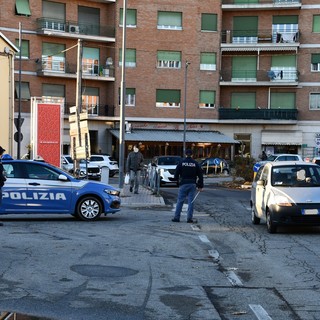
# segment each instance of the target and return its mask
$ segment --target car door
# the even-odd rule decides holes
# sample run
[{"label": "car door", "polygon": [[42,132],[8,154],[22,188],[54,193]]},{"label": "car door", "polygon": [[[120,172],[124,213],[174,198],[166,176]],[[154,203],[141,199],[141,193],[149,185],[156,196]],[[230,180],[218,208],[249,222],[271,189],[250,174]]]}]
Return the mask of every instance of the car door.
[{"label": "car door", "polygon": [[14,162],[10,163],[2,163],[6,174],[7,180],[4,185],[2,189],[2,203],[0,207],[0,212],[5,213],[24,212],[26,208],[26,204],[27,186],[26,180],[24,179],[23,168],[19,163]]},{"label": "car door", "polygon": [[[263,218],[265,214],[265,205],[266,191],[266,187],[268,179],[269,167],[267,166],[263,166],[265,167],[260,168],[255,178],[253,197],[253,204],[258,217]],[[263,184],[258,183],[258,181],[263,181]]]},{"label": "car door", "polygon": [[72,213],[73,208],[71,208],[72,202],[72,182],[68,180],[64,181],[59,180],[60,171],[57,171],[53,168],[47,166],[41,165],[41,163],[31,162],[26,164],[27,202],[27,212],[34,213],[40,212],[47,213]]}]

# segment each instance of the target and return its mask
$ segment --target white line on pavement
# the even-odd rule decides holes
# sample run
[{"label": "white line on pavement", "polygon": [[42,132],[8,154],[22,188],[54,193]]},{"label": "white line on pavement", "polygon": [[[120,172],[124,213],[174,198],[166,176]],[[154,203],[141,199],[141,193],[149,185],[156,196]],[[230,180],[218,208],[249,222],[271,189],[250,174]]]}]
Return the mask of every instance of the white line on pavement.
[{"label": "white line on pavement", "polygon": [[225,274],[226,276],[233,286],[243,286],[243,284],[236,274],[232,271],[226,271]]},{"label": "white line on pavement", "polygon": [[272,320],[272,319],[264,309],[261,305],[249,304],[249,306],[259,320]]},{"label": "white line on pavement", "polygon": [[199,239],[203,242],[206,243],[210,243],[209,239],[204,235],[199,235]]}]

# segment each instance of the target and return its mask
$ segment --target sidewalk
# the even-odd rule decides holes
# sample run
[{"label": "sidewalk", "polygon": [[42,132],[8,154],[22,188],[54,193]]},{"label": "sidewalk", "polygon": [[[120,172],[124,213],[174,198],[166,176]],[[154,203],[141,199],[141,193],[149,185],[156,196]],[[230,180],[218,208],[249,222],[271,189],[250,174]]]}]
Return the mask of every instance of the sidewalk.
[{"label": "sidewalk", "polygon": [[[135,194],[129,190],[129,185],[124,185],[123,191],[121,195],[121,207],[135,207],[140,206],[138,207],[161,206],[166,206],[165,202],[162,196],[154,195],[151,190],[143,186],[139,186],[139,193]],[[213,185],[217,184],[218,185],[224,182],[228,182],[232,181],[232,176],[215,176],[213,177],[204,177],[204,189],[208,185]],[[161,194],[161,187],[160,192]]]}]

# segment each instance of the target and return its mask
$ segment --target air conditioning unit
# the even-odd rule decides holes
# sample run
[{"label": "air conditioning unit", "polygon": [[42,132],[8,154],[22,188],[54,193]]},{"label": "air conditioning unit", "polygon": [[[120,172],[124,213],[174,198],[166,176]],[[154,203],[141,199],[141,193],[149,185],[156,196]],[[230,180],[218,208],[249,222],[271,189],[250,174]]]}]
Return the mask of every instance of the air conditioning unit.
[{"label": "air conditioning unit", "polygon": [[69,25],[69,32],[72,33],[79,33],[79,26],[75,25]]}]

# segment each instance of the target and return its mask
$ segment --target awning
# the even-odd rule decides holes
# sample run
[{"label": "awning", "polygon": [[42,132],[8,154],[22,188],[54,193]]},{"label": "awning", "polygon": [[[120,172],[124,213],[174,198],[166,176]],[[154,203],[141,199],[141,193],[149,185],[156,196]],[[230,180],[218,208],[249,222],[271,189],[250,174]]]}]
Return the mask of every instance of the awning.
[{"label": "awning", "polygon": [[302,131],[284,131],[278,130],[280,131],[262,131],[262,138],[261,136],[262,145],[302,145]]},{"label": "awning", "polygon": [[256,46],[244,45],[230,46],[231,45],[224,47],[222,45],[221,50],[221,52],[238,52],[247,51],[245,52],[254,51],[260,51],[258,52],[265,51],[297,51],[297,46],[290,45],[284,46],[285,45],[277,46],[271,46],[273,45],[265,46]]},{"label": "awning", "polygon": [[[159,142],[183,142],[183,131],[179,130],[160,130],[138,129],[133,129],[130,133],[126,132],[124,137],[125,141],[130,141],[145,142],[150,141]],[[223,134],[217,131],[192,131],[186,130],[186,143],[209,143],[232,144],[236,144],[240,142]],[[110,129],[111,134],[119,139],[120,135],[119,129]]]}]

